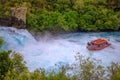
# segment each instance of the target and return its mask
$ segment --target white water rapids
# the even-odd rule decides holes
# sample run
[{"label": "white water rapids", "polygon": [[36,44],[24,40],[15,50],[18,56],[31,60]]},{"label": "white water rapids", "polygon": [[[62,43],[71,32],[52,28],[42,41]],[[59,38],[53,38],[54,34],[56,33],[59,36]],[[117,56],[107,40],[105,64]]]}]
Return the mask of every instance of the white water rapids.
[{"label": "white water rapids", "polygon": [[[27,30],[19,30],[14,28],[8,27],[1,27],[0,25],[0,38],[3,38],[5,42],[1,50],[12,50],[20,53],[23,55],[24,59],[27,63],[27,66],[31,72],[37,68],[38,68],[42,67],[47,69],[52,67],[57,63],[68,63],[70,64],[74,62],[75,58],[74,59],[75,54],[79,52],[81,55],[86,56],[91,56],[97,59],[100,59],[104,65],[108,65],[109,63],[113,61],[116,62],[120,62],[120,32],[108,32],[90,33],[75,33],[65,34],[61,34],[57,36],[52,37],[49,35],[48,34],[43,37],[40,37],[38,42]],[[110,41],[112,45],[102,50],[96,51],[90,51],[86,49],[86,43],[90,41],[98,38],[110,38]]]}]

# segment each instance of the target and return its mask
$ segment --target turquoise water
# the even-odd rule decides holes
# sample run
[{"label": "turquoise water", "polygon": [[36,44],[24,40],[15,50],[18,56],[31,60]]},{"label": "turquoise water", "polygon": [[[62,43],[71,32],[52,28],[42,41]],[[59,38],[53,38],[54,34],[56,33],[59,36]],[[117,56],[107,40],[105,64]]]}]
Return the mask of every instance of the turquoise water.
[{"label": "turquoise water", "polygon": [[[0,37],[4,39],[5,41],[4,45],[3,45],[1,50],[12,50],[21,53],[24,57],[24,58],[27,63],[27,67],[32,71],[36,69],[37,68],[42,67],[47,69],[53,66],[57,63],[67,63],[72,64],[75,60],[74,56],[79,52],[82,55],[86,57],[86,56],[90,56],[95,58],[98,59],[102,60],[103,64],[106,65],[111,64],[109,63],[113,61],[116,62],[120,62],[120,32],[109,32],[91,33],[75,33],[65,34],[61,34],[57,36],[53,36],[48,33],[48,34],[39,37],[39,40],[35,40],[35,38],[26,30],[18,30],[14,28],[9,27],[0,27]],[[96,51],[90,51],[86,49],[86,46],[87,42],[98,38],[109,38],[112,45],[102,50]]]}]

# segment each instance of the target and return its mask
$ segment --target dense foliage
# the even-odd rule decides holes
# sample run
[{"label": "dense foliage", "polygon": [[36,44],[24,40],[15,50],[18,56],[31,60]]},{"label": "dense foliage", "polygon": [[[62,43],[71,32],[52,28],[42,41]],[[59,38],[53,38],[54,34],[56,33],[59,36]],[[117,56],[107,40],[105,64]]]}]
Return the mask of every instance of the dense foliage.
[{"label": "dense foliage", "polygon": [[4,42],[4,40],[0,38],[0,48]]},{"label": "dense foliage", "polygon": [[27,16],[27,24],[26,24],[28,29],[33,30],[42,31],[46,30],[53,31],[104,31],[111,30],[115,31],[120,29],[120,0],[0,0],[0,8],[0,16],[10,16],[10,12],[11,12],[10,8],[13,7],[20,7],[23,2],[26,2],[27,4],[26,6],[28,7]]},{"label": "dense foliage", "polygon": [[109,66],[108,67],[104,67],[102,66],[100,61],[92,58],[90,57],[86,58],[82,56],[78,53],[75,58],[76,60],[76,62],[72,65],[67,65],[69,64],[64,65],[60,64],[56,65],[56,68],[54,68],[48,71],[43,68],[37,69],[32,72],[29,71],[25,65],[25,63],[22,56],[18,53],[12,52],[11,54],[11,51],[3,51],[1,52],[0,53],[0,80],[119,80],[120,78],[120,65],[117,63],[113,63]]},{"label": "dense foliage", "polygon": [[[3,51],[1,52],[0,53],[0,80],[3,80],[6,75],[7,74],[9,74],[7,73],[13,71],[17,74],[19,74],[23,72],[23,71],[27,71],[27,68],[25,66],[25,62],[23,60],[22,56],[20,54],[16,53],[11,53],[14,54],[10,56],[11,51]],[[13,76],[14,76],[14,73],[10,74]],[[4,80],[8,80],[10,79],[6,79]]]}]

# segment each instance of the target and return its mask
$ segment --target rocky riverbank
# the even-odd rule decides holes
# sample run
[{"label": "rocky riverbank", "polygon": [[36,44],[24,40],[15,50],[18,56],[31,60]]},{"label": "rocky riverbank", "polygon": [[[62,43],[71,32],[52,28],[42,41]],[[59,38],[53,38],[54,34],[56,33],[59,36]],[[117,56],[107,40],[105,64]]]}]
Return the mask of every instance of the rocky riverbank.
[{"label": "rocky riverbank", "polygon": [[14,17],[3,17],[1,18],[0,19],[0,24],[1,26],[5,26],[10,27],[8,26],[12,27],[11,26],[15,27],[19,29],[25,29],[26,27],[26,26],[23,20],[20,19],[20,21],[18,18]]},{"label": "rocky riverbank", "polygon": [[4,16],[0,17],[0,25],[5,26],[7,26],[10,27],[8,26],[12,27],[11,26],[15,27],[19,29],[23,29],[26,28],[26,18],[27,10],[26,3],[24,3],[19,7],[12,7],[10,8],[11,14],[8,16]]}]

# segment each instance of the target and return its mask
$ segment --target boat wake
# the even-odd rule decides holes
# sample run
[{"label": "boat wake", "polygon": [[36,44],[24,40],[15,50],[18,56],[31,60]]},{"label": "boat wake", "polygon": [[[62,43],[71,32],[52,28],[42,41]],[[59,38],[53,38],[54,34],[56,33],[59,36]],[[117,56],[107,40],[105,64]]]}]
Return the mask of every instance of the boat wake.
[{"label": "boat wake", "polygon": [[[120,39],[120,32],[112,32],[90,33],[77,33],[65,34],[61,34],[57,36],[51,37],[48,35],[42,36],[41,38],[41,35],[38,41],[35,40],[35,39],[28,31],[23,29],[19,30],[14,28],[9,27],[0,27],[0,37],[4,39],[5,41],[4,45],[2,46],[2,50],[12,50],[18,52],[22,54],[24,58],[27,63],[27,66],[31,72],[37,68],[38,68],[42,67],[47,69],[53,67],[55,64],[60,63],[66,64],[67,63],[72,64],[75,60],[74,56],[79,52],[82,55],[87,57],[88,56],[94,57],[94,58],[102,60],[103,64],[106,65],[113,61],[118,62],[120,62],[120,58],[119,60],[120,54],[119,49],[120,45],[120,41],[116,41]],[[86,43],[90,41],[99,38],[106,38],[109,37],[112,45],[102,50],[96,51],[90,51],[86,49]]]}]

